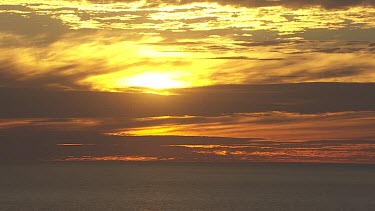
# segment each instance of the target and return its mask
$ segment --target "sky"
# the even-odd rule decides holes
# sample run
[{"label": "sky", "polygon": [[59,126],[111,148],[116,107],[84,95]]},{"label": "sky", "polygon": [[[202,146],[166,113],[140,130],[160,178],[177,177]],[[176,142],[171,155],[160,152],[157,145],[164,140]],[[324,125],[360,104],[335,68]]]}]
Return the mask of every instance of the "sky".
[{"label": "sky", "polygon": [[208,162],[286,162],[375,163],[375,2],[371,0],[181,0],[53,0],[2,0],[0,7],[0,161],[159,161]]}]

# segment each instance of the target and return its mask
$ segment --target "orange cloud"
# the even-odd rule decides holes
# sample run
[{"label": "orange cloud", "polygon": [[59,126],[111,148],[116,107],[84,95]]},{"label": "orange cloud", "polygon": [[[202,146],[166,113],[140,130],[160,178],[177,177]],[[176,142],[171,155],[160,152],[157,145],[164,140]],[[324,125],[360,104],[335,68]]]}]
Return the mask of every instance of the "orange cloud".
[{"label": "orange cloud", "polygon": [[93,127],[98,125],[102,122],[99,120],[90,119],[76,118],[66,118],[62,119],[44,118],[40,118],[24,119],[20,118],[18,119],[0,119],[0,129],[6,129],[20,127],[38,127],[53,128],[57,129],[59,128],[62,130],[70,130],[74,129],[79,130],[79,129]]},{"label": "orange cloud", "polygon": [[176,118],[168,123],[162,123],[158,125],[157,121],[151,126],[124,129],[113,132],[107,133],[107,135],[122,136],[142,136],[155,135],[162,136],[169,135],[192,136],[205,136],[222,137],[249,138],[253,137],[276,140],[308,140],[331,139],[346,139],[375,138],[375,133],[373,129],[375,122],[375,116],[374,112],[348,112],[334,113],[312,114],[302,114],[279,112],[270,112],[266,113],[252,113],[238,114],[229,116],[207,117],[200,117],[198,123],[194,122],[198,117],[190,117],[190,121],[186,121],[186,116],[183,123]]},{"label": "orange cloud", "polygon": [[144,156],[106,156],[96,157],[88,156],[85,156],[81,157],[69,157],[64,159],[56,160],[59,161],[134,161],[138,162],[145,161],[163,161],[174,160],[174,158],[163,158]]}]

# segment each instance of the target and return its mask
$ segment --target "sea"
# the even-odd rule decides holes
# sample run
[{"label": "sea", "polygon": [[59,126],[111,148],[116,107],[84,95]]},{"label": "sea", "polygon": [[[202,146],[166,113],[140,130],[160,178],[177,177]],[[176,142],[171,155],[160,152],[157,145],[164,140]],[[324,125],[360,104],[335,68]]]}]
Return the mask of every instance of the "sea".
[{"label": "sea", "polygon": [[94,211],[113,210],[224,210],[337,210],[375,210],[375,165],[298,163],[195,163],[161,162],[58,162],[0,163],[0,210],[16,211],[21,210],[29,211],[80,210]]}]

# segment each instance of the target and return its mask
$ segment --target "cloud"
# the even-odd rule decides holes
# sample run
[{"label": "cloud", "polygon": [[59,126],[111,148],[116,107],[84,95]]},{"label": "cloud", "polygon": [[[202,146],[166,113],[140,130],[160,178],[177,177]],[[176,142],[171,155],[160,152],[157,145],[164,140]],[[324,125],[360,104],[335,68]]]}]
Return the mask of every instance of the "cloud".
[{"label": "cloud", "polygon": [[73,91],[56,91],[31,88],[21,89],[0,88],[0,99],[6,99],[0,108],[0,118],[51,117],[57,118],[94,117],[140,117],[173,115],[178,116],[188,115],[199,116],[213,116],[228,113],[243,113],[275,111],[285,111],[295,113],[312,113],[375,110],[375,105],[373,100],[374,84],[348,83],[303,83],[299,84],[242,85],[214,86],[176,90],[177,95],[164,96],[136,93],[113,93]]},{"label": "cloud", "polygon": [[[225,5],[235,5],[247,7],[254,7],[277,6],[281,6],[297,8],[313,6],[321,6],[328,9],[343,8],[352,6],[365,5],[374,5],[374,2],[370,0],[327,0],[323,1],[319,0],[285,0],[275,1],[269,0],[271,1],[265,0],[231,0],[227,1],[215,0],[181,0],[183,1],[177,0],[164,0],[160,1],[152,0],[148,0],[146,5],[153,6],[165,4],[188,4],[200,2],[208,2],[217,3]],[[93,0],[89,2],[107,4],[105,3],[122,2],[128,3],[131,2],[136,2],[136,0],[107,0],[103,1]]]},{"label": "cloud", "polygon": [[101,86],[115,85],[116,81],[126,76],[133,75],[139,72],[139,68],[143,66],[155,67],[160,66],[164,66],[168,64],[173,66],[186,65],[185,61],[165,61],[162,59],[152,59],[148,55],[143,56],[139,54],[154,53],[152,49],[145,51],[147,47],[137,42],[142,42],[142,36],[124,36],[117,38],[112,36],[108,37],[108,33],[103,32],[99,32],[94,35],[87,35],[79,33],[68,34],[62,39],[46,46],[28,46],[6,47],[2,48],[0,63],[0,85],[8,87],[38,87],[64,89],[85,90],[92,89],[99,84],[94,85],[84,81],[93,76],[103,75],[105,77],[109,74],[114,74],[108,81],[100,80],[107,83]]},{"label": "cloud", "polygon": [[0,130],[8,130],[14,128],[26,127],[41,128],[47,130],[82,130],[82,128],[92,127],[100,124],[100,121],[95,120],[91,119],[66,118],[62,118],[58,119],[54,118],[34,118],[32,119],[0,119]]},{"label": "cloud", "polygon": [[[258,40],[273,40],[288,37],[294,37],[298,34],[313,29],[348,29],[369,28],[375,26],[371,9],[364,7],[354,7],[347,10],[333,11],[315,7],[311,8],[307,7],[300,9],[280,7],[264,7],[260,8],[254,7],[241,8],[230,6],[232,2],[222,1],[228,6],[223,6],[216,4],[208,4],[204,2],[192,4],[184,4],[190,2],[170,1],[165,4],[159,1],[148,5],[149,9],[141,8],[144,2],[124,2],[116,4],[96,4],[92,6],[87,2],[81,4],[73,1],[63,1],[58,4],[44,2],[43,4],[31,4],[20,2],[9,2],[15,7],[22,5],[19,10],[9,10],[5,12],[4,29],[12,28],[15,32],[28,34],[43,33],[47,34],[49,28],[51,38],[66,31],[84,30],[88,31],[98,29],[121,29],[135,34],[140,33],[147,33],[170,34],[167,38],[171,39],[175,36],[185,37],[187,31],[190,37],[198,35],[202,36],[235,34],[240,37]],[[363,33],[344,32],[344,37],[355,35],[361,39],[372,37]],[[282,4],[289,5],[288,1],[262,1],[256,2],[267,4]],[[293,1],[302,5],[313,5],[323,1],[307,1],[301,4],[301,1]],[[12,22],[17,22],[25,26],[18,30],[17,25],[11,25]],[[332,37],[332,33],[320,33],[320,36],[328,36]],[[168,3],[177,3],[178,5],[168,7]],[[242,3],[251,5],[251,1],[243,1]],[[164,5],[168,8],[168,12],[163,9]],[[7,20],[11,18],[16,19],[10,22]],[[22,14],[14,14],[18,11]],[[335,1],[341,4],[342,1]]]},{"label": "cloud", "polygon": [[[374,80],[373,68],[375,64],[374,60],[368,59],[373,57],[366,42],[239,42],[226,38],[206,38],[197,42],[177,42],[172,45],[163,42],[163,38],[154,36],[140,35],[134,37],[130,35],[117,37],[113,36],[118,32],[100,32],[89,34],[76,32],[64,35],[64,38],[46,46],[22,46],[2,47],[0,63],[0,85],[4,87],[41,87],[53,89],[74,90],[126,91],[145,91],[145,89],[132,87],[127,81],[132,76],[143,73],[160,74],[170,75],[173,79],[186,87],[194,87],[224,84],[284,83],[321,82],[370,82]],[[28,39],[19,36],[19,44]],[[5,39],[13,34],[3,34]]]},{"label": "cloud", "polygon": [[140,118],[118,117],[86,118],[64,118],[58,119],[54,118],[24,119],[2,119],[0,122],[0,131],[4,134],[13,134],[17,131],[23,131],[22,134],[33,133],[62,133],[63,131],[90,132],[94,134],[105,134],[111,136],[184,136],[207,137],[246,138],[256,138],[266,140],[284,141],[288,140],[299,141],[309,140],[358,139],[375,140],[375,134],[372,126],[375,122],[375,113],[371,111],[307,114],[280,112],[275,112],[248,113],[244,113],[210,116],[172,116]]},{"label": "cloud", "polygon": [[97,156],[99,157],[91,156],[84,156],[82,157],[71,157],[56,159],[53,161],[133,161],[131,162],[138,161],[136,162],[144,161],[142,162],[149,161],[170,161],[175,159],[173,158],[156,157],[144,156]]},{"label": "cloud", "polygon": [[289,56],[283,60],[270,60],[262,62],[252,63],[247,62],[244,60],[237,60],[228,62],[220,65],[217,71],[213,72],[210,76],[213,80],[219,80],[222,78],[230,79],[232,81],[243,81],[239,83],[278,83],[297,82],[327,82],[350,81],[355,81],[359,82],[367,77],[369,83],[373,81],[372,62],[368,62],[368,58],[372,58],[374,56],[369,53],[361,54],[361,57],[356,57],[360,54],[350,54],[332,53],[328,54],[322,53],[306,53],[298,55]]},{"label": "cloud", "polygon": [[[374,112],[346,112],[309,115],[276,112],[262,113],[241,114],[211,117],[151,117],[139,119],[127,118],[66,119],[30,119],[2,120],[0,131],[0,161],[28,160],[79,161],[171,161],[208,162],[247,162],[251,161],[270,162],[324,162],[347,163],[374,163],[375,135],[371,127],[374,122]],[[160,124],[174,128],[179,125],[184,125],[179,132],[184,136],[104,136],[103,132],[126,126],[131,131],[136,131],[135,125],[146,125],[150,123],[156,125]],[[224,129],[228,136],[238,136],[240,131],[247,131],[248,135],[264,136],[268,139],[254,138],[226,138],[201,136],[205,134],[215,136],[222,135],[213,129]],[[186,136],[190,134],[200,136]]]},{"label": "cloud", "polygon": [[174,119],[174,117],[159,120],[158,122],[153,121],[153,125],[137,127],[124,128],[107,134],[118,136],[147,136],[154,135],[163,136],[167,135],[184,136],[202,136],[240,138],[250,138],[254,137],[262,139],[277,140],[306,140],[329,139],[375,139],[375,133],[371,132],[373,129],[372,125],[375,123],[375,112],[349,112],[335,113],[313,114],[300,114],[277,112],[269,112],[267,113],[253,113],[217,116],[213,117],[190,117]]},{"label": "cloud", "polygon": [[266,61],[273,60],[284,60],[284,58],[252,58],[244,56],[233,56],[231,57],[221,57],[207,58],[210,59],[215,59],[232,60],[257,60],[262,61],[262,60]]},{"label": "cloud", "polygon": [[[19,14],[10,12],[8,13],[0,13],[0,33],[12,34],[14,36],[21,36],[27,39],[23,39],[23,44],[27,43],[34,46],[47,45],[56,41],[60,39],[62,35],[69,32],[68,27],[63,24],[60,20],[52,18],[47,15],[37,15],[31,12],[33,10],[21,8],[23,9],[19,10],[24,12],[27,14]],[[13,43],[5,42],[0,44],[0,46],[8,46]],[[17,44],[21,44],[19,41]],[[16,6],[13,7],[17,8]]]},{"label": "cloud", "polygon": [[[341,28],[333,29],[321,28],[307,29],[303,32],[301,32],[301,37],[302,37],[307,40],[320,40],[324,41],[331,40],[336,40],[340,41],[341,40],[350,41],[354,41],[358,42],[363,41],[371,42],[375,41],[375,29],[373,25],[372,27],[356,28]],[[351,43],[354,44],[353,42]]]},{"label": "cloud", "polygon": [[[173,80],[185,87],[193,87],[228,84],[282,83],[325,82],[373,82],[375,77],[372,70],[375,65],[372,45],[374,21],[371,8],[355,7],[345,10],[333,11],[320,8],[304,8],[299,10],[281,7],[243,8],[203,3],[187,5],[169,6],[167,11],[161,7],[138,10],[138,4],[134,2],[130,4],[108,4],[104,1],[94,7],[90,2],[80,3],[72,1],[63,1],[58,4],[51,2],[36,4],[12,1],[2,6],[6,9],[0,14],[3,18],[0,30],[0,87],[40,87],[53,89],[134,92],[156,92],[128,84],[129,78],[142,73],[173,75]],[[289,4],[293,1],[249,1],[255,4]],[[351,1],[345,1],[340,4],[351,5]],[[319,1],[310,1],[313,5]],[[240,3],[245,1],[231,1]]]}]

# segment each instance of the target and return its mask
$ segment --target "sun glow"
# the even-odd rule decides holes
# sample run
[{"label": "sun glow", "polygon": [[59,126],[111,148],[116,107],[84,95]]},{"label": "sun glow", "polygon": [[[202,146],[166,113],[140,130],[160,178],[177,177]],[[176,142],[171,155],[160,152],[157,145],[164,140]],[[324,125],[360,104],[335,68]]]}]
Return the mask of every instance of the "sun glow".
[{"label": "sun glow", "polygon": [[185,82],[175,79],[176,77],[175,78],[172,74],[164,73],[144,73],[142,74],[134,75],[122,80],[121,79],[121,83],[127,86],[134,87],[142,87],[160,90],[160,89],[164,89],[179,88],[186,87],[188,84]]}]

